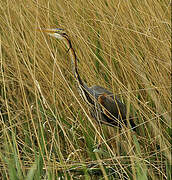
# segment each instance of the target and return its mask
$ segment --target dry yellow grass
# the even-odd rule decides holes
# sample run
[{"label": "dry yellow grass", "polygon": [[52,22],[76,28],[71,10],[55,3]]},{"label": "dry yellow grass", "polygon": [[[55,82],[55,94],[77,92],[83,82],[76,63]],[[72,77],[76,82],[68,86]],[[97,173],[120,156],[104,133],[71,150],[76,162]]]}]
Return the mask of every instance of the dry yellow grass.
[{"label": "dry yellow grass", "polygon": [[[1,139],[1,174],[3,178],[16,177],[20,178],[33,175],[35,179],[39,176],[52,178],[74,176],[76,172],[68,171],[71,167],[81,167],[85,178],[89,179],[91,175],[86,172],[90,170],[89,165],[93,164],[101,171],[104,178],[111,177],[107,172],[110,166],[117,178],[123,179],[127,178],[140,179],[138,178],[168,179],[169,163],[171,159],[170,147],[171,123],[171,87],[170,36],[171,31],[170,22],[170,0],[158,1],[154,0],[146,1],[133,0],[129,1],[122,0],[116,1],[55,1],[6,1],[0,2],[0,81],[1,93],[0,99],[1,111],[0,115]],[[123,131],[103,126],[102,130],[98,131],[95,121],[90,118],[87,107],[82,101],[77,92],[74,78],[71,72],[70,59],[63,43],[38,32],[36,28],[58,27],[64,28],[70,36],[79,60],[79,71],[82,77],[90,86],[95,84],[103,86],[121,96],[131,114],[136,117],[136,123],[138,125],[137,136],[130,131]],[[92,152],[94,148],[94,136],[98,133],[102,140],[102,154]],[[37,169],[32,165],[36,163]],[[9,165],[14,163],[14,167]]]}]

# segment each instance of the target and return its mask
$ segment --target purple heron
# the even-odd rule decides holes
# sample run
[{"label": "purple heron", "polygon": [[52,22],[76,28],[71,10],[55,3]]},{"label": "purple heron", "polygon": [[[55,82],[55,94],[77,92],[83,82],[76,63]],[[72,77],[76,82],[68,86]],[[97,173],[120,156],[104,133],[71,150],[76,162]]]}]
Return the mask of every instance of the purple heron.
[{"label": "purple heron", "polygon": [[126,117],[127,114],[126,109],[126,105],[121,102],[117,96],[114,97],[113,93],[102,87],[97,85],[90,87],[88,87],[86,83],[82,81],[82,80],[79,74],[77,64],[77,57],[74,49],[73,48],[71,41],[69,37],[63,29],[59,28],[54,28],[56,29],[41,29],[41,31],[45,32],[51,36],[63,41],[66,45],[68,49],[68,53],[70,54],[71,61],[73,73],[78,85],[79,90],[80,94],[85,102],[89,105],[90,109],[91,116],[99,122],[99,123],[113,126],[117,126],[121,128],[123,127],[121,126],[128,126],[128,122],[133,130],[135,130],[136,126],[133,120],[133,118],[129,118],[128,121]]}]

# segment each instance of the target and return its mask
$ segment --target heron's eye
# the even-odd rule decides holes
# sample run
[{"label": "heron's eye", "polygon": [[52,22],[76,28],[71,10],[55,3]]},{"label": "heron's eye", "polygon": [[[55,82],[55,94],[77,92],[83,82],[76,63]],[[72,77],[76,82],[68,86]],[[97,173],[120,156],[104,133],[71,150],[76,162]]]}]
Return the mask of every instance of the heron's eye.
[{"label": "heron's eye", "polygon": [[67,36],[67,34],[65,33],[61,33],[62,36]]}]

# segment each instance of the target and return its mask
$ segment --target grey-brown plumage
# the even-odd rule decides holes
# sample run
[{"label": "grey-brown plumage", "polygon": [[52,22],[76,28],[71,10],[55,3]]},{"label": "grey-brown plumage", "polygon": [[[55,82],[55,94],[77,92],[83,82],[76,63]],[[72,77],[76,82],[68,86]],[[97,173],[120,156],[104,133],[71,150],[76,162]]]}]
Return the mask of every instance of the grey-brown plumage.
[{"label": "grey-brown plumage", "polygon": [[[123,125],[128,126],[127,120],[126,117],[127,113],[126,109],[126,105],[121,102],[117,96],[114,97],[113,93],[100,86],[93,86],[87,90],[95,99],[95,101],[91,103],[93,103],[93,104],[90,109],[91,115],[99,122],[106,125],[122,127]],[[131,127],[135,130],[136,125],[135,124],[132,118],[130,116],[129,120]]]}]

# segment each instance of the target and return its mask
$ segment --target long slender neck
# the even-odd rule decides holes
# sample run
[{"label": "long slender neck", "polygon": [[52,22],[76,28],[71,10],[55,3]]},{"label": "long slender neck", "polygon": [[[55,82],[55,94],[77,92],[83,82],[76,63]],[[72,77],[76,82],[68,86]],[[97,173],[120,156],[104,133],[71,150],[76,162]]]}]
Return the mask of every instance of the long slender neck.
[{"label": "long slender neck", "polygon": [[71,59],[72,71],[74,75],[74,76],[76,79],[76,80],[81,82],[81,84],[83,84],[78,72],[77,63],[77,57],[75,52],[73,48],[70,40],[66,34],[66,37],[64,37],[64,42],[66,45],[68,49],[68,51],[70,55]]},{"label": "long slender neck", "polygon": [[89,103],[94,104],[94,102],[91,97],[90,95],[91,91],[90,93],[90,88],[82,81],[80,76],[78,72],[77,63],[77,57],[75,52],[73,48],[70,40],[68,36],[66,34],[64,37],[64,41],[68,49],[69,55],[70,53],[71,61],[72,69],[74,76],[76,79],[78,83],[78,86],[81,92],[81,94],[85,101],[89,104]]}]

